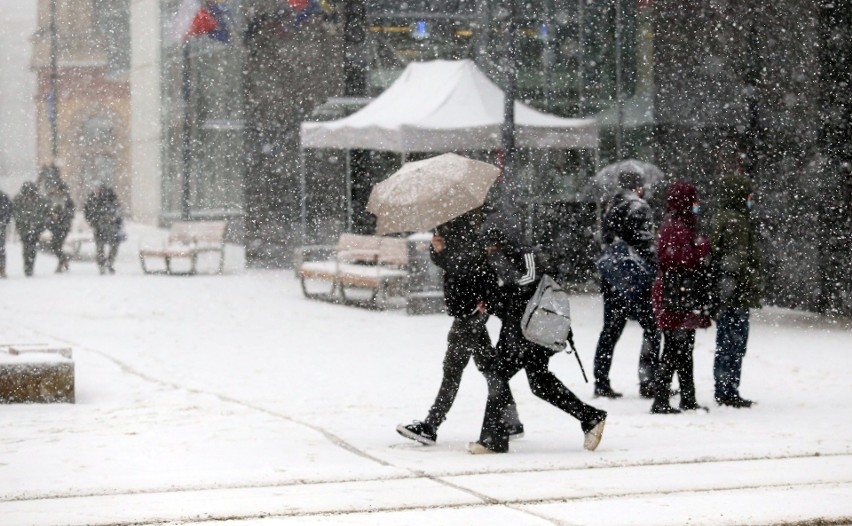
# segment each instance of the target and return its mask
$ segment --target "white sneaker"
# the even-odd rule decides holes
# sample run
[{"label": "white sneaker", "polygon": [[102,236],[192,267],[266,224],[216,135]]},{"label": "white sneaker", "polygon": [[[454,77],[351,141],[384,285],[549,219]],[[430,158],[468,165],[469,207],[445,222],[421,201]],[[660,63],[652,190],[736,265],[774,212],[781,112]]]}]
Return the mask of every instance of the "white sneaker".
[{"label": "white sneaker", "polygon": [[605,423],[605,419],[601,419],[592,429],[585,433],[584,442],[584,447],[586,450],[593,451],[597,448],[601,440]]},{"label": "white sneaker", "polygon": [[467,446],[467,450],[472,454],[476,455],[481,454],[497,454],[497,452],[490,449],[478,442],[469,442]]}]

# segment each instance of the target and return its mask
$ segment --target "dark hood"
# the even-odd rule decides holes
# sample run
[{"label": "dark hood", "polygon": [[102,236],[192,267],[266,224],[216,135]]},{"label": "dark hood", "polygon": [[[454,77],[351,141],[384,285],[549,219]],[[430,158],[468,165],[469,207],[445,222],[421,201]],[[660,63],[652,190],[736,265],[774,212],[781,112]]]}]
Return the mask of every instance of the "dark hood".
[{"label": "dark hood", "polygon": [[667,200],[666,211],[673,214],[684,216],[692,213],[692,207],[698,196],[696,187],[690,183],[683,180],[679,180],[670,185],[667,195]]}]

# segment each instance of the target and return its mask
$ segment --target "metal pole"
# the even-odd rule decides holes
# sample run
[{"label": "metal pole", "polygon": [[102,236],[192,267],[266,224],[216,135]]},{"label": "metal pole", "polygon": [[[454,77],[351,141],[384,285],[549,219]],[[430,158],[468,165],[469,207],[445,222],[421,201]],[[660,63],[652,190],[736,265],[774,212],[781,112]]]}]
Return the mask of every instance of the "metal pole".
[{"label": "metal pole", "polygon": [[190,66],[190,55],[189,42],[184,42],[182,50],[182,87],[181,92],[183,104],[182,154],[181,218],[182,220],[186,221],[190,220],[190,180],[191,158],[190,130],[191,120],[190,109],[191,89]]},{"label": "metal pole", "polygon": [[617,124],[616,135],[616,155],[618,160],[623,159],[624,134],[624,101],[623,82],[622,59],[622,7],[621,0],[615,0],[615,57],[616,79]]},{"label": "metal pole", "polygon": [[301,238],[300,243],[303,247],[306,243],[307,233],[307,172],[305,150],[300,147],[300,155],[299,159],[300,165],[300,216]]},{"label": "metal pole", "polygon": [[515,100],[517,96],[517,68],[515,34],[516,30],[515,23],[515,0],[508,0],[507,4],[508,10],[508,17],[505,36],[505,58],[504,63],[506,78],[506,86],[504,96],[504,120],[502,128],[502,146],[504,158],[503,177],[504,190],[502,196],[504,212],[508,217],[516,208],[516,201],[518,197],[518,185],[516,180],[515,167],[516,148],[515,143]]},{"label": "metal pole", "polygon": [[346,150],[346,171],[345,176],[346,198],[346,232],[352,232],[353,224],[352,179],[352,167],[351,165],[352,161],[351,150]]},{"label": "metal pole", "polygon": [[585,115],[585,30],[585,0],[578,0],[577,33],[578,44],[577,65],[577,85],[578,109],[580,115]]},{"label": "metal pole", "polygon": [[49,88],[48,99],[48,118],[50,127],[51,145],[51,164],[55,165],[58,154],[58,95],[57,91],[58,67],[58,56],[56,14],[56,0],[50,0],[49,6],[50,58]]}]

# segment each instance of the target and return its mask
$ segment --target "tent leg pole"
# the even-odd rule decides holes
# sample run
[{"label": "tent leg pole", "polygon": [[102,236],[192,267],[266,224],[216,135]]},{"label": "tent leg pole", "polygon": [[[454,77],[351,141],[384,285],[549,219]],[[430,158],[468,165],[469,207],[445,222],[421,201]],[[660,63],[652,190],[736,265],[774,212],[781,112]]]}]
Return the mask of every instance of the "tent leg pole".
[{"label": "tent leg pole", "polygon": [[304,148],[300,148],[300,157],[299,155],[300,168],[300,242],[303,247],[306,244],[307,230],[307,185],[306,160]]},{"label": "tent leg pole", "polygon": [[346,232],[352,232],[353,224],[352,188],[352,172],[351,165],[352,161],[351,150],[346,150],[346,172],[345,176],[346,198]]}]

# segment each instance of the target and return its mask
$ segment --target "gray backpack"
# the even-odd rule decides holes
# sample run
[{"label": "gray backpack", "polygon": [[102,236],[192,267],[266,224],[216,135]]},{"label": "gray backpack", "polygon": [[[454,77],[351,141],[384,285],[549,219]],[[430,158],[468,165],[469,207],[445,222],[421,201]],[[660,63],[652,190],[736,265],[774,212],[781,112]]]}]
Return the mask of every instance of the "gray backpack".
[{"label": "gray backpack", "polygon": [[528,303],[521,321],[522,332],[525,338],[530,341],[555,352],[565,351],[569,343],[575,356],[585,381],[588,382],[583,366],[574,346],[571,326],[569,294],[554,279],[547,275],[543,275],[534,294]]},{"label": "gray backpack", "polygon": [[521,321],[523,334],[525,338],[532,342],[556,352],[566,350],[568,337],[571,330],[570,305],[568,293],[553,279],[547,275],[543,275],[534,294],[528,303]]}]

